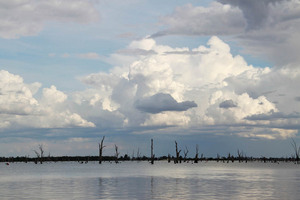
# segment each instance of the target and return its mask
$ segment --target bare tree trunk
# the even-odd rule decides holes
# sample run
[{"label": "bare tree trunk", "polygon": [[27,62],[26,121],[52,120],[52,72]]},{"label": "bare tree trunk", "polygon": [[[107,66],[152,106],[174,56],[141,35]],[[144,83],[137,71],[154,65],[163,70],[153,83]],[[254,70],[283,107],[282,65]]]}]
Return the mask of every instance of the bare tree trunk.
[{"label": "bare tree trunk", "polygon": [[44,163],[43,162],[44,153],[43,146],[43,145],[40,144],[39,147],[39,151],[35,150],[34,151],[37,157],[36,162],[35,160],[35,164],[37,164],[39,160],[40,164]]},{"label": "bare tree trunk", "polygon": [[43,162],[44,154],[43,145],[39,145],[40,155],[40,164],[44,163]]},{"label": "bare tree trunk", "polygon": [[40,159],[40,153],[38,151],[34,150],[33,150],[35,153],[37,157],[34,162],[36,165]]},{"label": "bare tree trunk", "polygon": [[153,139],[151,139],[151,164],[154,164],[154,160],[155,156],[153,153]]},{"label": "bare tree trunk", "polygon": [[228,164],[231,159],[231,156],[229,152],[227,158],[227,162]]},{"label": "bare tree trunk", "polygon": [[241,162],[242,162],[243,156],[243,151],[239,151],[239,149],[237,150],[238,156],[238,161]]},{"label": "bare tree trunk", "polygon": [[181,150],[178,151],[178,146],[176,140],[175,142],[176,153],[176,157],[174,161],[174,162],[176,165],[179,161],[180,154]]},{"label": "bare tree trunk", "polygon": [[185,145],[184,156],[184,161],[185,163],[187,159],[187,155],[189,151],[187,147]]},{"label": "bare tree trunk", "polygon": [[139,150],[139,149],[138,147],[137,154],[137,160],[139,161],[141,158],[141,154]]},{"label": "bare tree trunk", "polygon": [[118,163],[118,155],[119,157],[118,147],[119,146],[115,145],[115,163]]},{"label": "bare tree trunk", "polygon": [[105,137],[104,135],[101,141],[101,143],[99,143],[99,164],[103,163],[102,162],[103,157],[102,156],[103,148],[106,146],[103,146],[103,142],[104,142]]},{"label": "bare tree trunk", "polygon": [[218,163],[220,159],[220,156],[217,152],[217,159],[216,157],[217,161]]},{"label": "bare tree trunk", "polygon": [[295,141],[294,140],[293,138],[291,144],[294,150],[295,154],[295,158],[296,164],[299,164],[299,159],[300,147],[297,147],[297,145]]},{"label": "bare tree trunk", "polygon": [[134,159],[134,150],[133,150],[131,158],[132,162]]},{"label": "bare tree trunk", "polygon": [[196,152],[195,156],[194,163],[198,163],[198,162],[199,148],[197,143],[196,148]]}]

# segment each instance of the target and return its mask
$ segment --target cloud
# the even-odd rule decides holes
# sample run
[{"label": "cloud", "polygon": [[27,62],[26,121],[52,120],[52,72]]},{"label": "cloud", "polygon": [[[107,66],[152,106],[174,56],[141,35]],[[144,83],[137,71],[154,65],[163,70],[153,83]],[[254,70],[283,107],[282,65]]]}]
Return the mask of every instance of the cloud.
[{"label": "cloud", "polygon": [[295,98],[296,101],[300,101],[300,96],[298,96],[296,97]]},{"label": "cloud", "polygon": [[225,109],[237,107],[236,103],[232,100],[226,100],[222,102],[219,104],[220,109],[221,108],[224,108]]},{"label": "cloud", "polygon": [[[119,58],[118,63],[114,64],[119,67],[112,68],[108,73],[92,74],[81,79],[85,83],[94,88],[98,92],[97,101],[103,105],[98,105],[101,110],[103,107],[106,98],[110,105],[114,105],[114,109],[105,109],[115,114],[117,118],[124,122],[121,124],[128,127],[149,126],[189,126],[210,125],[240,123],[254,123],[244,119],[245,117],[255,114],[267,113],[277,109],[275,104],[269,101],[262,93],[256,96],[252,96],[248,87],[249,85],[258,83],[264,75],[270,74],[271,70],[268,68],[256,68],[247,64],[241,56],[233,56],[230,51],[230,46],[222,41],[220,38],[214,36],[209,39],[206,46],[201,46],[191,49],[185,47],[181,48],[173,48],[169,46],[157,44],[154,39],[147,38],[132,42],[127,49],[137,49],[155,52],[150,54],[131,54],[124,57],[119,57],[117,53],[113,56]],[[233,109],[224,109],[234,105],[239,105]],[[93,98],[92,96],[86,100],[90,103]],[[243,80],[237,82],[231,81],[234,79]],[[186,112],[172,112],[182,110]]]},{"label": "cloud", "polygon": [[239,7],[242,11],[247,23],[247,29],[257,29],[265,25],[265,24],[268,19],[270,12],[270,11],[269,7],[275,4],[284,1],[282,0],[258,0],[260,1],[252,0],[220,0],[218,1],[224,4],[228,4]]},{"label": "cloud", "polygon": [[57,90],[55,86],[52,85],[50,88],[45,88],[43,89],[43,93],[44,101],[47,101],[49,105],[50,104],[57,103],[62,103],[67,99],[67,95],[62,92]]},{"label": "cloud", "polygon": [[243,31],[246,23],[243,20],[243,16],[241,11],[237,8],[228,5],[224,5],[217,2],[213,2],[210,7],[194,7],[190,4],[180,7],[176,8],[173,14],[166,16],[162,18],[162,23],[168,25],[167,29],[163,31],[158,32],[152,35],[152,37],[155,37],[173,34],[196,35],[226,35],[235,34],[239,33]]},{"label": "cloud", "polygon": [[296,0],[273,0],[253,1],[249,0],[245,1],[239,0],[221,0],[222,2],[236,6],[242,10],[244,17],[247,22],[247,30],[245,33],[238,36],[238,41],[245,47],[245,51],[255,56],[264,55],[274,63],[280,66],[289,64],[297,67],[300,61],[299,57],[294,53],[300,50],[300,44],[297,39],[300,31],[300,3]]},{"label": "cloud", "polygon": [[38,34],[42,30],[44,25],[48,22],[52,21],[65,22],[72,22],[84,24],[90,22],[95,21],[100,17],[96,9],[95,9],[93,1],[73,0],[43,0],[39,1],[35,0],[12,0],[8,1],[2,0],[0,2],[0,37],[8,39],[14,38],[18,38],[24,36],[30,36]]},{"label": "cloud", "polygon": [[198,107],[196,103],[192,101],[186,101],[178,103],[170,94],[158,93],[158,94],[138,100],[135,103],[135,107],[139,110],[145,112],[154,114],[166,111],[185,111],[191,108],[196,107]]},{"label": "cloud", "polygon": [[143,55],[147,56],[148,55],[155,54],[155,51],[151,50],[138,49],[138,48],[136,49],[125,49],[117,51],[118,54],[125,55]]},{"label": "cloud", "polygon": [[80,58],[87,59],[97,60],[101,59],[101,56],[98,54],[94,52],[88,52],[90,53],[78,54],[79,59]]},{"label": "cloud", "polygon": [[84,119],[78,114],[69,110],[66,105],[67,95],[56,89],[55,85],[48,88],[43,88],[43,93],[41,99],[38,99],[34,97],[41,85],[40,83],[25,84],[22,77],[12,74],[7,71],[1,70],[0,73],[0,120],[1,118],[0,128],[22,128],[26,127],[37,128],[54,128],[77,127],[94,127],[94,124]]},{"label": "cloud", "polygon": [[263,0],[259,1],[247,0],[220,0],[217,2],[213,2],[207,7],[187,5],[179,7],[170,15],[162,17],[161,22],[165,25],[165,29],[152,35],[154,37],[169,35],[189,35],[208,36],[212,35],[225,36],[230,36],[229,39],[238,42],[243,48],[243,52],[260,58],[275,64],[278,67],[289,65],[293,65],[293,67],[297,67],[300,62],[300,58],[296,52],[300,52],[300,44],[298,37],[300,30],[300,5],[298,0]]},{"label": "cloud", "polygon": [[[41,85],[40,83],[34,83],[30,85],[23,84],[23,78],[17,75],[10,74],[9,72],[2,70],[0,72],[0,115],[29,115],[30,113],[34,113],[38,111],[38,102],[33,96],[34,94]],[[2,120],[7,121],[5,118]]]},{"label": "cloud", "polygon": [[[288,137],[295,135],[299,126],[299,119],[289,114],[282,114],[280,118],[274,114],[270,118],[270,113],[300,113],[299,104],[295,99],[300,81],[300,71],[296,68],[291,67],[273,68],[260,68],[251,66],[239,55],[232,55],[230,46],[218,37],[214,36],[208,40],[206,45],[200,45],[196,48],[190,49],[186,47],[173,47],[158,44],[154,39],[149,37],[132,42],[125,50],[137,49],[154,52],[150,54],[131,53],[124,56],[117,52],[108,59],[115,58],[115,66],[107,72],[93,73],[79,79],[86,85],[87,89],[82,91],[74,91],[70,94],[60,91],[54,86],[42,89],[40,95],[35,95],[41,85],[37,83],[25,84],[20,76],[14,75],[3,70],[0,82],[1,89],[0,101],[5,102],[16,102],[15,105],[8,106],[9,110],[3,110],[8,107],[0,105],[2,110],[0,128],[9,127],[44,128],[95,127],[104,131],[116,130],[126,132],[152,132],[159,129],[166,133],[175,131],[185,130],[190,134],[232,134],[247,137],[272,139]],[[254,118],[269,116],[264,120],[254,120]],[[20,107],[14,110],[16,104]]]},{"label": "cloud", "polygon": [[264,114],[259,114],[246,117],[245,119],[250,120],[254,120],[252,121],[259,120],[270,120],[287,119],[300,119],[300,113],[298,112],[291,113],[289,114],[285,114],[281,112],[277,112],[271,111],[270,113]]},{"label": "cloud", "polygon": [[244,132],[238,133],[239,136],[248,138],[257,139],[267,139],[271,140],[280,139],[285,139],[293,137],[295,137],[298,132],[297,130],[288,129],[272,128],[254,128],[254,130],[250,132]]}]

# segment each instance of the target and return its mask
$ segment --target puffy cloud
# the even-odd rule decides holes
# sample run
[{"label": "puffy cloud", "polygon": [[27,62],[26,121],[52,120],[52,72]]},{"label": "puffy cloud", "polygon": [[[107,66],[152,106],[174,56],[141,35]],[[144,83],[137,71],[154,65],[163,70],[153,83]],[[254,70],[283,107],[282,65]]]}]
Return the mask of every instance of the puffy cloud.
[{"label": "puffy cloud", "polygon": [[25,84],[22,77],[15,75],[1,69],[0,74],[0,120],[1,118],[0,128],[19,127],[49,128],[76,127],[94,127],[94,124],[84,119],[78,114],[70,111],[64,104],[67,98],[67,95],[56,89],[55,85],[48,88],[44,88],[42,98],[38,101],[34,96],[41,84],[39,83]]},{"label": "puffy cloud", "polygon": [[[264,124],[245,119],[246,117],[258,114],[266,114],[272,111],[278,111],[276,104],[270,101],[264,94],[262,85],[265,81],[261,78],[271,76],[274,72],[269,68],[256,68],[247,64],[241,56],[233,56],[230,51],[230,46],[214,35],[207,43],[207,46],[200,46],[194,49],[185,48],[175,48],[157,44],[155,40],[148,38],[133,42],[123,51],[134,49],[140,52],[145,51],[153,53],[147,54],[133,53],[120,58],[118,67],[113,68],[109,73],[92,74],[83,78],[82,81],[95,88],[99,95],[96,99],[103,105],[98,107],[104,111],[105,98],[116,109],[105,109],[117,115],[123,121],[122,125],[129,126],[200,126],[230,124],[237,124],[260,125]],[[123,58],[128,65],[123,66]],[[92,97],[86,101],[92,101]],[[259,91],[254,95],[255,90]]]},{"label": "puffy cloud", "polygon": [[228,4],[233,5],[239,7],[242,11],[247,23],[247,28],[250,29],[255,29],[259,28],[264,25],[268,19],[269,13],[270,12],[269,8],[270,4],[275,4],[283,0],[258,0],[260,1],[254,0],[220,0],[218,1],[224,4]]},{"label": "puffy cloud", "polygon": [[135,107],[140,110],[144,112],[153,113],[158,113],[166,111],[185,111],[191,108],[196,107],[198,107],[196,103],[192,101],[186,101],[178,103],[171,95],[162,93],[159,93],[152,96],[137,100],[135,103]]},{"label": "puffy cloud", "polygon": [[300,52],[300,44],[298,38],[300,30],[300,5],[298,0],[221,0],[217,2],[212,2],[210,6],[206,7],[195,7],[189,4],[185,6],[179,7],[171,14],[162,18],[162,23],[166,25],[166,29],[152,35],[154,36],[174,35],[224,35],[229,35],[231,40],[235,40],[241,44],[245,52],[276,64],[278,67],[289,64],[297,67],[300,62],[297,52]]},{"label": "puffy cloud", "polygon": [[190,122],[191,121],[190,117],[183,114],[171,112],[166,112],[162,113],[159,113],[151,115],[145,121],[142,125],[143,126],[174,126],[174,125],[178,126],[183,127],[187,126]]},{"label": "puffy cloud", "polygon": [[86,23],[97,20],[98,16],[98,13],[93,4],[94,1],[73,0],[12,0],[8,1],[4,0],[0,0],[0,37],[9,39],[10,38],[18,38],[22,36],[28,36],[35,35],[42,30],[45,23],[49,21],[70,22],[82,23]]},{"label": "puffy cloud", "polygon": [[290,64],[298,66],[300,59],[296,52],[300,51],[300,44],[298,38],[297,40],[300,31],[299,27],[300,23],[300,5],[298,0],[273,0],[253,1],[249,0],[245,1],[239,0],[221,0],[222,2],[236,6],[242,10],[244,17],[247,22],[247,30],[244,34],[240,34],[238,38],[241,44],[245,47],[245,51],[257,56],[265,56],[273,62],[280,66]]},{"label": "puffy cloud", "polygon": [[11,74],[7,71],[1,70],[0,73],[0,114],[17,115],[27,115],[38,111],[38,102],[33,96],[37,88],[41,85],[38,83],[34,83],[31,85],[27,85],[23,83],[23,80],[21,76]]},{"label": "puffy cloud", "polygon": [[[244,137],[262,138],[273,139],[290,137],[296,134],[299,127],[299,119],[295,114],[300,112],[299,107],[299,102],[295,100],[300,79],[300,72],[296,68],[286,67],[278,69],[273,68],[256,68],[247,64],[240,55],[233,56],[230,50],[230,46],[214,35],[208,40],[207,44],[191,49],[185,47],[177,48],[157,44],[154,39],[148,38],[132,42],[125,50],[130,49],[152,52],[151,54],[132,53],[123,57],[119,57],[118,64],[108,72],[95,73],[81,78],[81,81],[89,86],[87,90],[74,92],[68,95],[53,86],[49,88],[43,88],[40,100],[34,97],[40,84],[24,84],[21,77],[2,71],[2,87],[0,99],[8,99],[7,93],[12,90],[13,97],[26,113],[13,114],[12,108],[2,113],[0,127],[18,126],[43,128],[60,127],[86,127],[113,128],[131,130],[136,132],[160,128],[173,131],[177,128],[195,133],[202,132],[216,134],[221,132],[225,134],[234,134]],[[256,120],[260,117],[266,120]],[[23,96],[27,98],[16,98]],[[118,56],[117,52],[114,56]]]},{"label": "puffy cloud", "polygon": [[[211,95],[210,103],[211,104],[207,111],[206,115],[209,116],[214,123],[248,123],[243,119],[250,115],[256,114],[267,113],[273,110],[277,109],[275,105],[267,100],[263,95],[255,99],[250,97],[246,92],[240,95],[235,94],[234,92],[222,91],[219,90]],[[225,109],[219,105],[223,104],[222,103],[226,102],[226,107],[228,103],[226,99],[232,99],[231,102],[236,102],[236,106],[232,107],[229,109]]]},{"label": "puffy cloud", "polygon": [[246,24],[243,18],[242,12],[238,8],[216,2],[213,2],[210,7],[194,7],[190,4],[177,8],[172,15],[166,16],[162,18],[162,23],[169,25],[166,30],[158,32],[152,35],[152,37],[174,34],[199,35],[222,35],[235,34],[239,33],[243,31]]},{"label": "puffy cloud", "polygon": [[43,94],[44,100],[48,102],[48,104],[62,103],[63,102],[67,99],[67,95],[62,92],[57,90],[55,86],[52,85],[50,88],[44,88],[43,90]]}]

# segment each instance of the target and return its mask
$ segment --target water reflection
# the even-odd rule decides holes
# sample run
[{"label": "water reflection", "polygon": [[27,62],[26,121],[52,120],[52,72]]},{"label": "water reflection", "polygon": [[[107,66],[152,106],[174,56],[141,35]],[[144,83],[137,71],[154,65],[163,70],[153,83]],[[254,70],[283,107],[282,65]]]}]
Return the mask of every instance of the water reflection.
[{"label": "water reflection", "polygon": [[128,163],[116,165],[86,165],[82,166],[66,164],[44,165],[37,168],[30,168],[30,165],[17,165],[10,168],[4,168],[0,167],[0,189],[1,199],[235,199],[299,199],[300,192],[298,189],[300,186],[300,168],[292,166],[276,167],[273,166],[269,167],[265,165],[259,167],[247,165],[226,165],[222,166],[214,164],[182,165],[172,165],[164,163],[158,163],[154,166],[143,163]]},{"label": "water reflection", "polygon": [[257,179],[252,180],[248,179],[243,180],[239,179],[222,179],[176,178],[152,177],[125,177],[121,178],[98,178],[98,199],[297,199],[299,194],[297,187],[300,187],[299,183],[295,185],[287,180],[288,185],[283,185],[280,181],[276,181]]}]

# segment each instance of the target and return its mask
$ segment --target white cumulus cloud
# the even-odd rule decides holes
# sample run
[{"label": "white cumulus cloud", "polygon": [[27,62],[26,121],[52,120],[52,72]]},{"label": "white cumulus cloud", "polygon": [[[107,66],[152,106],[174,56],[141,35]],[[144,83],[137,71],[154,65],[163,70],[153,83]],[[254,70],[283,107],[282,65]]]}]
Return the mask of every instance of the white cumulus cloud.
[{"label": "white cumulus cloud", "polygon": [[38,99],[34,96],[41,84],[39,83],[25,84],[22,77],[12,74],[7,71],[1,70],[0,73],[0,120],[1,118],[0,128],[8,128],[13,126],[16,127],[52,128],[75,127],[94,127],[94,124],[84,119],[78,114],[69,110],[66,103],[67,95],[53,87],[43,89],[43,95],[41,99]]},{"label": "white cumulus cloud", "polygon": [[[246,119],[250,116],[279,111],[275,103],[264,95],[262,84],[264,82],[263,78],[270,76],[275,72],[269,68],[256,68],[250,65],[239,55],[233,56],[230,50],[230,46],[214,35],[208,42],[206,46],[201,45],[193,50],[185,47],[177,48],[157,44],[154,39],[148,38],[132,42],[125,50],[136,49],[132,54],[126,54],[126,57],[118,57],[120,64],[106,73],[92,74],[83,78],[82,81],[92,87],[98,92],[97,101],[102,102],[109,98],[109,104],[116,105],[113,109],[105,109],[113,113],[120,121],[119,126],[174,126],[191,127],[217,125],[240,126],[266,125],[264,123]],[[153,52],[150,54],[135,53],[143,51]],[[255,95],[252,88],[259,88]],[[90,96],[86,101],[91,101],[94,97]],[[99,104],[99,110],[105,110]]]}]

